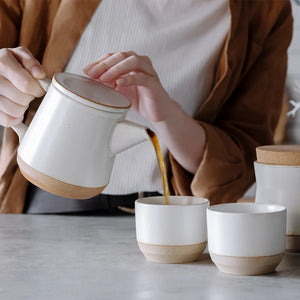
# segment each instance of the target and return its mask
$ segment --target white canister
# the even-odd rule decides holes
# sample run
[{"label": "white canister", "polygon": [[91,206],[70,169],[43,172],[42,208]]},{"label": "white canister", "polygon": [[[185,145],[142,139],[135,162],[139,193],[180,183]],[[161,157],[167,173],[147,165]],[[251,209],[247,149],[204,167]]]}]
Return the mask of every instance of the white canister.
[{"label": "white canister", "polygon": [[286,249],[294,251],[300,251],[300,146],[296,145],[273,145],[271,146],[262,146],[257,148],[257,160],[254,164],[257,187],[255,201],[257,203],[265,203],[278,204],[287,207],[287,226]]}]

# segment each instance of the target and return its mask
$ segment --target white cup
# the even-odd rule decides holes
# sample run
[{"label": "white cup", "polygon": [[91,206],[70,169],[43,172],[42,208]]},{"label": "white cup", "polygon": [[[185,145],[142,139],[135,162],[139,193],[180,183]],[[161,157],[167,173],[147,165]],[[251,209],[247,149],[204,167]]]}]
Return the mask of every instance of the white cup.
[{"label": "white cup", "polygon": [[249,203],[231,203],[212,206],[207,209],[208,243],[208,247],[211,258],[220,271],[227,273],[239,275],[258,275],[273,272],[284,256],[285,247],[286,215],[286,208],[280,205]]},{"label": "white cup", "polygon": [[149,261],[160,263],[185,263],[197,260],[205,249],[207,244],[206,208],[210,205],[208,199],[185,196],[169,196],[169,205],[165,205],[165,201],[163,196],[157,197],[152,197],[139,199],[135,203],[136,236],[140,250]]},{"label": "white cup", "polygon": [[286,248],[289,250],[300,250],[300,166],[276,165],[259,163],[255,161],[254,166],[257,185],[255,202],[260,203],[269,203],[278,204],[287,207],[287,229]]}]

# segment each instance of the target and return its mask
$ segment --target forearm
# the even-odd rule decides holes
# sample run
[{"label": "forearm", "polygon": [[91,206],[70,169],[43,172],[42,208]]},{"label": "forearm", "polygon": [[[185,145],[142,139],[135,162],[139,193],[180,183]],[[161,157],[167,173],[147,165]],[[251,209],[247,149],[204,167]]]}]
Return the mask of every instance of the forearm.
[{"label": "forearm", "polygon": [[85,67],[84,72],[90,77],[103,83],[115,89],[130,100],[132,105],[132,109],[136,111],[153,123],[156,130],[170,152],[180,165],[190,173],[195,174],[202,159],[205,145],[205,132],[202,126],[190,116],[185,113],[180,105],[170,98],[168,94],[162,85],[152,65],[151,60],[147,57],[138,55],[132,51],[127,52],[111,53],[104,56],[99,60]]},{"label": "forearm", "polygon": [[169,112],[164,120],[159,122],[154,122],[155,129],[172,155],[181,166],[190,173],[195,174],[202,160],[206,142],[206,136],[205,131],[201,125],[186,113],[184,111],[180,105],[174,101],[171,101],[171,106],[168,111]]}]

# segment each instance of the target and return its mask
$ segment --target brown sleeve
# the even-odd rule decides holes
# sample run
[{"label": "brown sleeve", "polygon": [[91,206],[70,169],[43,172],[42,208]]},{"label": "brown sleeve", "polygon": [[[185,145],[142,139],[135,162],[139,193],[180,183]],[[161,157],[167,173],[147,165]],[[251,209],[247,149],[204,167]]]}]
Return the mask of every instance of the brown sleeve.
[{"label": "brown sleeve", "polygon": [[1,0],[0,3],[0,48],[13,47],[17,46],[19,42],[19,32],[21,23],[22,13],[20,2],[22,2],[18,0]]},{"label": "brown sleeve", "polygon": [[[19,198],[15,191],[26,189],[27,185],[18,170],[16,173],[16,150],[18,145],[18,141],[16,136],[11,129],[5,129],[2,143],[6,146],[1,148],[0,165],[0,212],[12,212],[21,213],[23,209],[23,197]],[[22,17],[21,0],[0,0],[0,48],[16,47],[19,42],[19,33]],[[7,201],[7,194],[15,195],[14,207],[9,207],[5,204]],[[14,186],[11,183],[13,178],[16,178]]]},{"label": "brown sleeve", "polygon": [[[35,58],[42,62],[49,77],[58,72],[62,71],[84,29],[90,20],[100,1],[101,0],[78,0],[74,1],[48,0],[0,0],[0,47],[16,47],[20,45],[29,49]],[[10,127],[5,129],[0,158],[0,213],[21,213],[25,202],[26,192],[28,182],[21,174],[16,161],[16,156],[18,144],[17,136]],[[25,115],[25,124],[29,125],[40,103],[41,99],[37,99],[31,102],[30,106]]]},{"label": "brown sleeve", "polygon": [[191,194],[208,198],[212,204],[236,201],[250,187],[254,180],[253,162],[255,158],[255,147],[262,144],[272,144],[275,129],[281,112],[287,66],[287,51],[292,35],[292,19],[290,6],[286,0],[276,19],[277,20],[263,42],[255,47],[260,47],[260,53],[253,64],[243,75],[235,89],[218,114],[213,124],[199,121],[204,128],[207,136],[206,147],[203,159],[195,175],[190,174],[179,165],[170,154],[170,159],[172,174],[172,185],[176,194]]}]

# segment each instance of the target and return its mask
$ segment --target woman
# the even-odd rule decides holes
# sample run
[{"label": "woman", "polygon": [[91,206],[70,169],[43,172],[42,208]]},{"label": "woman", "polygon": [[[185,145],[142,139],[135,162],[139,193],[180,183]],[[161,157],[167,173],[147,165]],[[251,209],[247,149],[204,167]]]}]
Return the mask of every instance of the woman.
[{"label": "woman", "polygon": [[[287,50],[292,34],[292,20],[289,1],[199,1],[191,0],[183,2],[159,1],[140,1],[73,1],[69,2],[53,1],[49,4],[35,0],[3,1],[0,5],[0,17],[1,79],[0,84],[2,125],[9,127],[20,122],[25,111],[29,123],[40,101],[31,101],[43,93],[36,80],[63,70],[78,73],[83,69],[88,76],[111,86],[128,97],[132,102],[134,110],[127,117],[153,128],[157,132],[165,154],[169,153],[170,179],[174,193],[208,197],[212,204],[236,201],[254,181],[253,165],[256,145],[273,143],[273,135],[281,110],[287,61]],[[129,196],[131,203],[136,196],[135,192],[161,192],[161,187],[155,160],[148,143],[124,157],[119,156],[110,184],[104,192],[109,201],[118,203],[118,197],[108,195],[121,195],[121,200]],[[23,212],[27,183],[18,170],[15,160],[17,138],[10,128],[5,130],[1,158],[0,204],[2,212]],[[127,181],[129,168],[133,174],[139,174],[136,179]],[[146,154],[151,156],[145,168],[142,161]],[[136,163],[136,157],[142,153],[142,159]],[[15,48],[18,44],[24,48]]]}]

